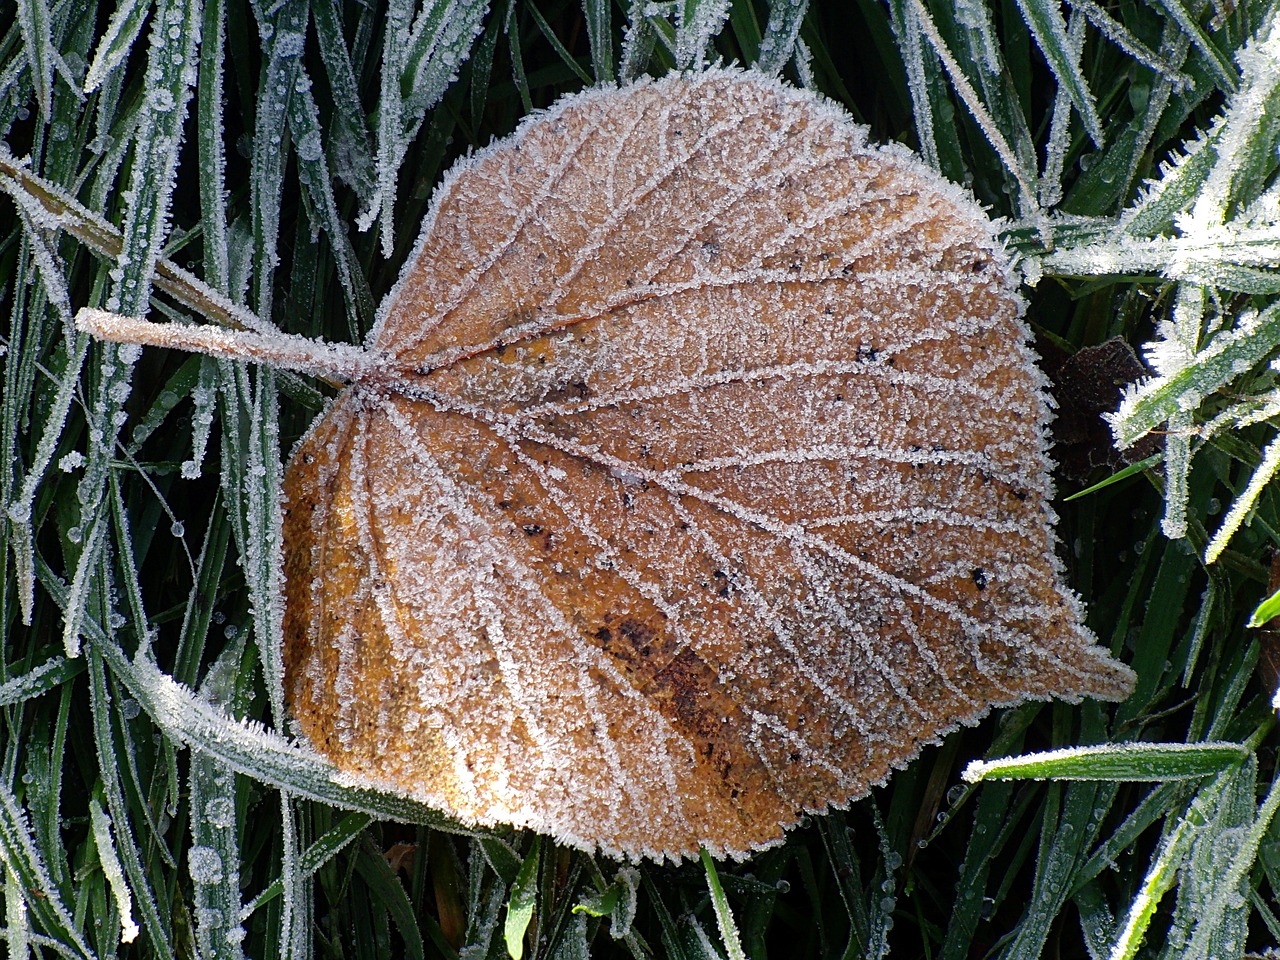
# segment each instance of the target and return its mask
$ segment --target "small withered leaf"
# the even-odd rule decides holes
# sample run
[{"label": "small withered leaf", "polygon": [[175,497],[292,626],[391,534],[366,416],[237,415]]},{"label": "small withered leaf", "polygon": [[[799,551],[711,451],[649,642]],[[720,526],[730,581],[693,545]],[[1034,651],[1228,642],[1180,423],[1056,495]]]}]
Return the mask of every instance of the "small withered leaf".
[{"label": "small withered leaf", "polygon": [[319,751],[357,779],[424,800],[470,823],[526,826],[580,848],[633,858],[747,853],[775,843],[802,815],[848,804],[953,728],[1028,698],[1126,697],[1134,677],[1092,640],[1055,557],[1046,448],[1047,411],[1010,269],[981,208],[902,149],[873,146],[838,107],[751,72],[716,70],[572,96],[454,169],[438,190],[415,252],[383,307],[358,374],[296,448],[286,475],[286,690],[297,721]]}]

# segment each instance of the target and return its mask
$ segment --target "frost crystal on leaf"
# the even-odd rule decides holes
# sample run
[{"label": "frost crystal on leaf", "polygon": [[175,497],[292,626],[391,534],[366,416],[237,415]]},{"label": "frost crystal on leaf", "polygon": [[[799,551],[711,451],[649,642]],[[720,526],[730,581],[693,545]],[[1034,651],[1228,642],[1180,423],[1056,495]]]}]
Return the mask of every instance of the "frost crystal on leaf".
[{"label": "frost crystal on leaf", "polygon": [[[296,448],[285,478],[285,682],[293,714],[316,748],[357,781],[417,798],[467,823],[528,826],[574,846],[634,858],[746,853],[775,843],[802,815],[848,804],[949,731],[1000,706],[1035,698],[1125,697],[1133,675],[1093,643],[1055,559],[1044,427],[1048,416],[1011,271],[978,205],[903,149],[875,147],[838,107],[754,72],[714,70],[573,96],[455,169],[438,190],[418,244],[342,394]],[[284,353],[315,370],[317,351],[287,342]]]}]

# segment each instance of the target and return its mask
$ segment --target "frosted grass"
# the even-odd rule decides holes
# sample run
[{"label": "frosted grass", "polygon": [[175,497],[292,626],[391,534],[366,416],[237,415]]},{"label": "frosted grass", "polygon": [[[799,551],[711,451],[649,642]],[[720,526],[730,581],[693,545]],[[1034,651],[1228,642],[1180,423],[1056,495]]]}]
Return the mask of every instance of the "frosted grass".
[{"label": "frosted grass", "polygon": [[730,12],[730,0],[680,0],[676,7],[675,40],[674,53],[677,67],[682,70],[701,69],[707,65],[709,47],[712,37],[721,32]]},{"label": "frosted grass", "polygon": [[1240,763],[1248,754],[1247,748],[1235,743],[1199,744],[1128,743],[1116,745],[1071,748],[1018,757],[971,762],[962,775],[968,783],[991,779],[1057,779],[1123,781],[1159,781],[1196,778],[1216,773],[1226,766]]},{"label": "frosted grass", "polygon": [[[251,304],[260,317],[272,318],[275,286],[274,275],[279,260],[280,218],[285,170],[290,154],[287,142],[287,110],[301,71],[301,58],[305,48],[306,12],[302,4],[288,3],[270,7],[257,25],[264,56],[263,81],[256,106],[249,184],[251,194],[253,257]],[[142,316],[143,312],[135,311],[129,315]]]},{"label": "frosted grass", "polygon": [[[1045,161],[1040,180],[1039,200],[1043,207],[1050,208],[1060,203],[1063,195],[1062,182],[1066,153],[1069,148],[1070,114],[1071,99],[1069,91],[1060,84],[1054,98],[1051,117],[1049,139],[1045,149]],[[1076,50],[1082,45],[1085,34],[1085,18],[1079,11],[1073,11],[1068,28],[1068,41]]]},{"label": "frosted grass", "polygon": [[87,960],[98,960],[95,953],[81,935],[79,927],[62,898],[62,893],[51,877],[26,813],[6,783],[0,781],[0,843],[6,871],[16,875],[24,892],[20,899],[26,902],[27,910],[38,917],[43,928],[55,937],[71,955]]},{"label": "frosted grass", "polygon": [[798,53],[800,41],[800,31],[809,7],[809,0],[771,0],[769,15],[761,40],[759,53],[754,66],[766,75],[775,75],[781,72],[789,60]]},{"label": "frosted grass", "polygon": [[[200,955],[208,960],[243,960],[242,943],[247,933],[242,925],[240,828],[237,806],[236,775],[232,770],[208,756],[195,754],[190,761],[191,846],[187,851],[187,870],[193,882],[195,935]],[[244,650],[242,637],[230,644],[211,668],[199,692],[212,702],[221,704],[231,715],[242,715],[248,704],[241,666]]]},{"label": "frosted grass", "polygon": [[[106,303],[131,315],[145,313],[160,249],[168,229],[168,212],[177,170],[177,157],[187,105],[196,77],[193,60],[199,44],[198,4],[177,7],[176,2],[161,4],[153,17],[145,80],[146,100],[138,129],[137,152],[129,187],[124,193],[125,208],[121,247]],[[71,601],[64,620],[64,645],[70,656],[78,655],[87,602],[104,546],[105,523],[102,513],[111,454],[117,433],[124,420],[123,405],[131,390],[133,352],[110,347],[103,349],[98,388],[90,409],[90,438],[85,469],[78,488],[82,542],[72,585]]]},{"label": "frosted grass", "polygon": [[[1194,140],[1122,220],[1129,234],[1175,228],[1178,236],[1119,241],[1060,257],[1053,268],[1069,272],[1114,274],[1153,271],[1180,283],[1172,322],[1160,325],[1159,338],[1146,346],[1157,376],[1129,391],[1111,421],[1118,444],[1125,447],[1164,423],[1167,427],[1165,535],[1175,538],[1186,536],[1192,445],[1200,410],[1210,397],[1237,383],[1280,344],[1275,303],[1217,319],[1216,333],[1208,324],[1207,291],[1233,291],[1271,297],[1280,292],[1280,277],[1274,270],[1280,259],[1280,221],[1262,191],[1280,134],[1280,116],[1275,106],[1280,88],[1280,28],[1273,10],[1237,56],[1242,77],[1224,112],[1207,133]],[[1206,549],[1206,563],[1217,559],[1254,505],[1276,468],[1264,458]],[[1236,407],[1243,411],[1251,401],[1246,390]]]},{"label": "frosted grass", "polygon": [[124,872],[116,853],[116,842],[112,836],[111,826],[106,812],[96,800],[90,800],[90,818],[91,828],[101,865],[116,902],[121,943],[132,943],[141,931],[132,916],[132,895],[124,876]]},{"label": "frosted grass", "polygon": [[[36,281],[14,280],[3,292],[15,315],[25,311],[30,323],[29,339],[12,338],[6,359],[6,462],[19,464],[11,476],[7,472],[2,500],[8,522],[0,542],[0,571],[13,574],[19,587],[0,603],[17,602],[20,615],[39,624],[53,624],[56,618],[46,593],[62,596],[74,580],[74,569],[51,570],[64,548],[72,560],[83,544],[85,528],[74,530],[81,544],[60,537],[69,528],[58,525],[49,508],[50,499],[76,498],[75,485],[86,465],[68,454],[71,431],[83,430],[83,415],[76,403],[76,391],[88,387],[93,400],[92,382],[99,373],[97,357],[82,368],[86,341],[67,326],[59,334],[55,311],[81,305],[84,290],[104,291],[109,282],[105,271],[95,275],[93,262],[76,252],[75,237],[98,257],[121,257],[120,232],[95,211],[121,210],[121,172],[130,169],[132,153],[149,110],[145,100],[129,101],[130,90],[141,88],[140,67],[148,41],[146,14],[151,5],[126,1],[112,11],[105,34],[93,37],[88,29],[75,29],[74,4],[28,0],[16,7],[22,20],[4,29],[6,62],[0,63],[0,131],[6,135],[28,110],[43,138],[39,178],[29,170],[9,172],[10,159],[0,151],[0,178],[8,190],[14,183],[23,198],[21,230],[26,234],[27,252],[4,254],[19,263],[17,277],[36,276]],[[1257,174],[1259,159],[1271,156],[1273,143],[1262,124],[1240,127],[1242,139],[1233,141],[1225,116],[1186,146],[1177,158],[1123,210],[1120,205],[1089,211],[1100,218],[1086,258],[1083,236],[1070,225],[1053,219],[1053,235],[1058,248],[1035,262],[1048,280],[1083,275],[1074,272],[1089,256],[1099,280],[1127,279],[1134,256],[1142,256],[1140,272],[1153,291],[1168,282],[1188,293],[1197,288],[1208,291],[1210,305],[1197,338],[1171,337],[1180,347],[1189,344],[1184,370],[1212,356],[1204,356],[1222,337],[1231,337],[1240,316],[1232,291],[1253,297],[1252,306],[1265,313],[1279,286],[1274,275],[1275,216],[1264,198],[1248,199],[1252,190],[1266,184],[1266,171]],[[1228,803],[1207,797],[1197,803],[1197,810],[1211,814],[1207,820],[1180,816],[1185,803],[1171,799],[1164,786],[1131,808],[1132,817],[1096,851],[1094,865],[1073,875],[1082,878],[1090,870],[1103,871],[1102,859],[1118,868],[1120,877],[1141,876],[1148,864],[1145,860],[1125,860],[1143,829],[1158,829],[1165,820],[1167,835],[1179,838],[1166,849],[1162,846],[1152,864],[1145,902],[1134,902],[1139,913],[1182,884],[1189,884],[1185,901],[1176,906],[1185,948],[1203,954],[1232,955],[1224,935],[1241,926],[1240,918],[1253,912],[1238,896],[1243,888],[1231,881],[1265,869],[1251,848],[1252,839],[1263,832],[1274,803],[1270,794],[1261,809],[1247,811],[1243,802],[1248,791],[1238,787]],[[109,520],[102,534],[101,558],[78,587],[87,610],[83,616],[82,656],[75,660],[55,656],[56,646],[37,651],[27,662],[0,665],[0,704],[20,708],[10,718],[25,750],[39,747],[39,738],[28,744],[27,727],[32,721],[54,728],[50,747],[56,757],[70,721],[73,739],[77,734],[71,702],[79,709],[90,653],[104,643],[100,636],[112,619],[139,621],[138,634],[146,634],[144,600],[154,599],[155,585],[145,580],[147,527],[138,527],[140,515],[123,511],[153,502],[151,493],[134,494],[137,469],[149,472],[157,466],[147,458],[164,432],[150,434],[150,447],[144,446],[148,437],[129,433],[128,449],[135,455],[132,462],[122,459],[119,444],[103,448],[110,450],[110,472],[117,476],[104,503]],[[1187,78],[1200,86],[1181,93],[1204,97],[1205,83],[1225,91],[1244,86],[1230,51],[1238,25],[1248,20],[1223,12],[1228,25],[1222,29],[1215,20],[1193,18],[1196,10],[1177,0],[1134,8],[1141,14],[1164,11],[1159,31],[1152,29],[1152,21],[1108,6],[1117,20],[1088,0],[1073,5],[1088,18],[1084,42],[1093,45],[1103,42],[1123,51],[1138,85],[1153,83],[1153,91],[1143,114],[1132,126],[1132,145],[1117,135],[1109,99],[1113,77],[1099,70],[1100,59],[1082,64],[1081,74],[1099,112],[1108,144],[1106,155],[1117,160],[1118,182],[1126,183],[1142,169],[1143,154],[1155,152],[1158,156],[1164,148],[1160,138],[1169,136],[1170,121],[1177,119],[1179,98],[1170,94]],[[226,319],[237,314],[242,325],[273,329],[230,300],[260,283],[254,272],[275,265],[263,256],[245,215],[246,205],[234,192],[227,191],[228,159],[220,151],[241,146],[215,135],[227,122],[220,107],[224,98],[236,98],[235,39],[216,35],[228,11],[216,0],[205,3],[193,147],[200,150],[200,180],[206,195],[202,197],[202,217],[209,240],[203,247],[202,280],[164,259],[154,263],[153,292],[174,299],[206,318]],[[308,67],[324,61],[307,79],[314,82],[322,109],[342,117],[320,131],[320,156],[312,163],[312,187],[293,180],[294,158],[315,153],[314,126],[304,119],[292,126],[293,104],[286,115],[282,149],[290,153],[277,202],[303,187],[324,204],[322,178],[326,177],[345,206],[343,214],[336,219],[328,212],[316,214],[326,232],[339,227],[346,210],[377,207],[380,188],[369,119],[381,116],[376,79],[372,87],[355,79],[378,76],[380,45],[373,34],[372,52],[366,57],[367,35],[358,24],[349,39],[344,34],[357,21],[332,17],[331,4],[313,10],[314,38],[305,23],[309,44],[318,39],[321,59],[308,61]],[[1239,390],[1267,374],[1267,352],[1247,372],[1229,371],[1216,389],[1200,393],[1202,401],[1192,411],[1183,410],[1175,400],[1168,418],[1153,427],[1158,430],[1176,430],[1166,439],[1172,465],[1168,466],[1168,490],[1175,502],[1171,514],[1187,518],[1187,530],[1204,529],[1203,505],[1195,497],[1196,485],[1188,482],[1199,467],[1205,442],[1218,437],[1230,460],[1234,488],[1243,494],[1211,516],[1225,519],[1208,523],[1210,542],[1222,545],[1229,563],[1219,561],[1216,575],[1229,599],[1231,578],[1242,564],[1256,562],[1256,544],[1264,539],[1265,524],[1269,523],[1268,483],[1262,471],[1244,467],[1234,433],[1251,427],[1249,446],[1268,454],[1275,449],[1275,439],[1252,443],[1275,405],[1259,394],[1242,395]],[[5,880],[5,922],[1,935],[11,955],[25,955],[28,950],[72,958],[97,955],[78,932],[71,896],[97,899],[82,902],[115,903],[113,892],[102,873],[71,879],[67,861],[76,851],[63,851],[57,831],[57,803],[49,810],[27,797],[22,777],[45,777],[39,765],[26,766],[23,750],[11,749],[6,756],[4,835],[6,856],[22,844],[15,841],[14,823],[24,828],[31,849],[48,868],[42,885],[22,875],[21,869],[9,868]],[[94,722],[123,743],[116,770],[105,768],[103,791],[116,791],[116,799],[102,793],[94,803],[107,819],[116,819],[110,803],[122,804],[132,828],[117,837],[124,884],[131,884],[130,847],[136,860],[140,851],[176,842],[164,832],[167,817],[185,810],[187,777],[180,777],[176,763],[182,763],[186,774],[186,756],[174,760],[174,744],[185,741],[172,731],[159,743],[154,763],[161,773],[152,784],[140,787],[156,801],[156,820],[145,815],[131,784],[149,775],[147,751],[137,754],[156,730],[147,714],[126,720],[137,709],[137,700],[127,687],[116,687],[108,654],[103,689],[106,702],[95,708]],[[904,101],[903,127],[915,109],[917,133],[933,164],[954,179],[963,179],[967,170],[953,165],[962,154],[973,164],[980,184],[998,181],[1005,162],[997,157],[995,174],[991,171],[992,150],[981,133],[962,142],[949,125],[953,107],[944,90],[947,76],[918,26],[901,35],[887,62],[889,81],[897,69],[904,77],[913,62],[918,67],[912,89],[918,91],[918,104]],[[585,0],[591,70],[600,80],[619,72],[615,64],[623,66],[623,76],[665,69],[665,60],[675,45],[675,4],[667,4],[656,14],[654,5],[638,1],[614,13],[609,3]],[[948,13],[936,3],[926,8],[937,20],[938,29],[1025,170],[1042,171],[1027,181],[1035,186],[1040,210],[1050,210],[1063,195],[1044,184],[1053,181],[1054,163],[1027,165],[1018,122],[1042,130],[1037,114],[1016,120],[1022,108],[1008,94],[986,86],[991,78],[1011,76],[1018,80],[1018,59],[987,42],[991,37],[976,28],[974,46],[962,44],[949,31]],[[168,429],[176,422],[170,417],[185,416],[188,402],[194,401],[195,425],[191,428],[190,441],[173,467],[185,474],[197,474],[219,455],[217,445],[201,454],[227,421],[245,419],[255,407],[238,405],[254,396],[250,386],[233,406],[225,403],[226,393],[210,397],[209,386],[231,377],[230,365],[205,363],[200,368],[200,387],[184,393],[164,412],[147,410],[147,421]],[[982,897],[991,894],[1002,917],[1009,912],[1008,889],[993,881],[989,885],[984,870],[1000,874],[1010,855],[985,844],[1010,824],[1020,829],[1016,802],[996,815],[988,812],[1000,806],[996,792],[1005,788],[996,782],[975,791],[981,813],[979,820],[990,832],[974,835],[972,860],[967,855],[962,880],[977,896],[971,903],[975,928],[988,943],[1000,930],[981,911]],[[519,858],[498,841],[485,841],[472,848],[475,863],[485,862],[462,877],[468,939],[474,950],[495,943],[509,894],[505,885],[515,877],[505,875],[509,859]],[[339,850],[347,850],[373,812],[355,814],[308,846],[306,806],[294,802],[291,884],[299,891],[301,909],[307,908],[316,868]],[[224,609],[220,553],[226,558],[227,577],[235,577],[234,549],[226,549],[229,521],[217,506],[218,521],[209,525],[209,565],[199,567],[204,586],[191,585],[194,600],[184,617],[183,637],[198,635],[215,606]],[[796,40],[804,18],[804,3],[771,3],[759,64],[805,78],[806,47]],[[530,14],[518,2],[506,8],[509,27],[493,26],[490,38],[495,46],[511,44],[514,58],[529,57],[527,78],[522,63],[515,87],[527,97],[530,90],[539,97],[538,62],[531,52]],[[643,913],[638,928],[628,934],[657,943],[664,930],[652,917],[673,906],[677,917],[685,903],[646,870],[639,898],[655,906]],[[1067,197],[1078,177],[1073,162],[1078,158],[1082,124],[1064,109],[1050,139],[1061,146],[1062,178]],[[707,902],[691,911],[691,923],[683,924],[684,948],[696,940],[702,949],[724,950],[717,942]],[[393,190],[393,212],[403,222],[393,225],[403,234],[414,200],[405,171],[412,168],[407,159],[399,168]],[[193,699],[186,706],[199,707],[201,698],[192,692],[206,660],[199,649],[186,649],[172,674],[181,672],[189,684],[179,689]],[[192,880],[185,865],[182,868],[161,858],[143,862],[145,872],[178,884],[183,896],[190,896]],[[1203,661],[1215,668],[1219,617],[1230,619],[1231,609],[1216,611],[1213,617],[1199,616],[1196,636],[1204,635]],[[1234,693],[1192,689],[1216,727],[1229,723],[1235,707],[1220,708]],[[964,14],[976,23],[990,22],[993,15],[1005,24],[1016,22],[1020,10],[1011,5],[974,4]],[[144,902],[133,906],[145,940],[158,951],[156,932],[170,929],[171,918],[159,916],[147,921]],[[1219,234],[1216,226],[1186,233],[1190,210],[1226,210]],[[83,109],[76,79],[86,64],[90,70],[84,74],[83,85],[94,92],[92,117],[84,119],[89,145],[86,146],[77,127]],[[258,898],[243,906],[235,924],[223,924],[230,932],[253,916],[253,911],[281,895],[270,884]],[[731,21],[706,46],[711,57],[739,42]],[[1232,859],[1225,877],[1221,859],[1216,865],[1205,859],[1215,837],[1221,848],[1239,852],[1241,860]],[[562,957],[580,948],[586,914],[578,914],[577,926],[564,935]],[[738,885],[746,882],[724,868],[728,896],[735,909],[756,902],[739,898]],[[821,86],[831,79],[820,42],[812,59],[814,80]],[[350,291],[334,287],[338,326],[328,325],[328,334],[341,331],[345,303],[351,303]],[[828,931],[845,920],[839,900],[822,902]],[[1110,928],[1110,938],[1132,929],[1125,911],[1128,904],[1111,899],[1103,905],[1118,909],[1123,922]],[[971,940],[947,937],[948,960],[964,954]],[[1048,902],[1037,907],[1036,929],[1047,928],[1055,906]],[[33,344],[64,344],[70,354],[58,354],[58,364]],[[472,102],[501,109],[501,98],[472,90]],[[42,892],[68,898],[58,902],[63,908],[64,929]],[[234,830],[249,838],[265,838],[266,830],[247,824]],[[1244,99],[1228,105],[1243,123],[1251,118]],[[240,745],[246,764],[262,746],[252,739]],[[50,139],[58,122],[71,118],[64,127],[72,136],[64,141]],[[831,849],[850,841],[843,826],[832,833]],[[276,253],[286,257],[292,235],[286,226]],[[460,144],[467,134],[442,123],[440,129]],[[769,46],[775,19],[785,19],[776,47]],[[176,841],[178,848],[213,846],[184,836]],[[119,643],[132,644],[136,636],[130,627],[120,628]],[[950,922],[961,923],[965,911],[959,898]],[[1084,899],[1078,901],[1082,918],[1103,916],[1097,909],[1087,913]],[[99,417],[95,426],[112,430],[111,413]],[[1076,871],[1079,861],[1067,859],[1058,866],[1065,872]],[[84,810],[78,798],[64,797],[62,806]],[[343,269],[338,259],[322,259],[327,271]],[[1139,242],[1133,250],[1117,239],[1121,232]],[[228,789],[226,778],[210,787],[211,796]],[[1190,405],[1197,391],[1172,391]],[[627,41],[626,47],[615,44],[611,30],[618,29]],[[1075,103],[1062,87],[1056,88],[1056,100]],[[813,865],[820,877],[827,866],[816,853]],[[744,924],[742,932],[749,956],[751,924]],[[209,655],[214,656],[222,641],[209,637]],[[137,542],[137,553],[120,547],[132,536]],[[632,918],[639,880],[630,885]],[[168,540],[168,519],[162,520],[159,540]],[[1214,803],[1231,808],[1231,817],[1214,812]],[[238,544],[247,540],[243,518],[237,531]],[[226,727],[236,723],[227,713],[216,719]],[[897,910],[897,924],[909,927],[910,919]],[[982,64],[977,73],[969,60],[972,50]],[[1158,379],[1175,376],[1173,367],[1157,372]],[[86,178],[84,189],[58,187],[55,182],[79,185]],[[423,155],[413,145],[405,152],[408,159]],[[1074,40],[1064,48],[1068,57],[1080,47]],[[226,489],[246,489],[243,476]],[[144,565],[142,573],[130,569],[131,558]],[[365,239],[353,234],[349,238],[358,250]],[[1135,603],[1140,609],[1148,601],[1140,590]],[[1245,520],[1255,512],[1261,521],[1251,527]],[[46,230],[51,227],[65,235],[60,242]],[[1169,785],[1177,790],[1195,782],[1184,780]],[[103,953],[110,953],[110,930],[104,939]],[[1266,107],[1266,86],[1255,87]],[[423,112],[424,123],[435,122],[429,108]],[[839,876],[831,879],[830,890],[841,889]],[[1099,874],[1109,890],[1110,869]],[[201,943],[217,956],[223,947]],[[1159,551],[1158,541],[1146,543],[1150,553]],[[1266,609],[1259,608],[1256,623],[1265,621]],[[1072,210],[1083,208],[1078,190]],[[83,437],[71,454],[86,450]],[[651,945],[630,947],[638,956]],[[886,103],[892,102],[891,84],[886,84]],[[1165,309],[1168,299],[1155,301],[1156,309]],[[812,5],[819,16],[825,13],[817,0]],[[27,403],[26,397],[41,398],[41,405]],[[359,285],[363,268],[356,269],[354,280]],[[272,932],[263,941],[272,952]],[[1166,605],[1162,597],[1152,600],[1155,607]],[[623,928],[621,914],[609,916]],[[99,762],[92,750],[89,769]],[[1141,945],[1141,934],[1126,941]],[[741,49],[750,49],[749,31]],[[231,169],[240,169],[232,151]],[[1230,175],[1228,164],[1237,164],[1237,173]],[[1151,387],[1148,397],[1158,395],[1159,387]],[[1116,484],[1107,495],[1124,491]],[[502,64],[505,45],[495,61]],[[463,81],[472,78],[464,65]],[[52,817],[53,834],[44,821]],[[698,934],[689,933],[690,926],[698,926]],[[1032,831],[1047,829],[1036,822]],[[286,276],[274,278],[283,287]],[[70,366],[59,365],[69,355]],[[64,470],[49,470],[57,462]],[[489,870],[490,861],[502,871]],[[21,631],[12,638],[21,644]],[[1145,49],[1137,37],[1152,45]],[[194,525],[187,519],[188,536]],[[59,179],[57,170],[71,177]],[[317,325],[332,318],[316,318]],[[1025,891],[1016,891],[1021,902]]]},{"label": "frosted grass", "polygon": [[92,93],[104,84],[106,79],[126,59],[138,38],[152,4],[146,0],[125,0],[116,7],[98,44],[84,81],[84,93]]},{"label": "frosted grass", "polygon": [[891,6],[894,32],[902,54],[917,136],[922,156],[926,163],[935,170],[942,170],[933,116],[935,98],[931,96],[928,81],[930,63],[926,63],[924,52],[925,47],[917,7],[906,0],[896,0]]},{"label": "frosted grass", "polygon": [[0,706],[19,704],[48,692],[63,684],[82,671],[84,665],[59,657],[54,657],[20,675],[11,677],[0,684]]},{"label": "frosted grass", "polygon": [[[129,814],[125,787],[116,750],[115,723],[123,720],[117,707],[113,707],[107,688],[106,671],[96,646],[87,655],[90,678],[90,707],[94,739],[107,807],[117,836],[138,837]],[[142,862],[142,854],[137,843],[121,843],[118,848],[126,876],[134,893],[148,939],[166,950],[171,947],[169,933],[171,922],[168,905],[158,902]],[[127,746],[125,756],[128,767],[136,769],[136,762]]]},{"label": "frosted grass", "polygon": [[467,831],[431,809],[408,800],[349,786],[330,766],[313,753],[286,742],[281,736],[249,721],[238,722],[168,677],[144,659],[131,661],[107,645],[101,647],[105,661],[161,729],[178,742],[218,760],[228,768],[295,795],[382,817]]},{"label": "frosted grass", "polygon": [[7,520],[11,522],[21,615],[24,624],[30,625],[34,604],[36,575],[34,564],[34,532],[32,526],[32,511],[39,487],[57,450],[78,387],[81,368],[88,354],[90,339],[86,334],[76,337],[73,351],[54,396],[33,457],[17,495],[7,504]]},{"label": "frosted grass", "polygon": [[916,19],[922,36],[937,56],[953,87],[1009,173],[1013,176],[1019,187],[1022,214],[1041,224],[1044,218],[1033,185],[1034,169],[1029,173],[951,51],[922,0],[905,0]]},{"label": "frosted grass", "polygon": [[23,48],[27,58],[27,64],[34,82],[34,91],[39,108],[44,117],[51,118],[55,66],[58,56],[51,39],[51,13],[45,0],[17,0],[17,19],[24,41]]},{"label": "frosted grass", "polygon": [[394,206],[399,175],[409,144],[418,132],[427,111],[438,102],[464,62],[489,8],[488,0],[424,0],[422,9],[416,12],[413,0],[390,0],[381,67],[381,91],[376,144],[377,189],[357,224],[362,231],[378,222],[384,256],[391,257],[395,240]]},{"label": "frosted grass", "polygon": [[[1071,10],[1082,15],[1109,41],[1128,54],[1137,62],[1160,74],[1172,85],[1181,89],[1190,85],[1191,80],[1164,57],[1149,48],[1120,22],[1116,20],[1095,0],[1071,0]],[[1082,49],[1081,38],[1069,37],[1066,49],[1077,51]]]},{"label": "frosted grass", "polygon": [[1104,140],[1094,98],[1081,71],[1082,45],[1073,40],[1062,17],[1060,5],[1049,0],[1017,0],[1024,18],[1058,82],[1058,90],[1066,92],[1082,121],[1086,131],[1097,146],[1102,147]]}]

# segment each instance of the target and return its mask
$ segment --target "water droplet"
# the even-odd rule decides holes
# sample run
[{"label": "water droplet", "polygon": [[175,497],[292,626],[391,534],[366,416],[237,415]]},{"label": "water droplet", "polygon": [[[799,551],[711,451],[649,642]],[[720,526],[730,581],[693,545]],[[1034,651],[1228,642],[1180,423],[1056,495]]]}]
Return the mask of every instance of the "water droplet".
[{"label": "water droplet", "polygon": [[220,882],[223,877],[223,866],[221,858],[217,851],[209,846],[192,846],[188,852],[188,868],[193,881],[198,884],[214,884]]},{"label": "water droplet", "polygon": [[235,804],[229,797],[212,797],[205,805],[205,816],[207,821],[214,826],[225,828],[235,825]]}]

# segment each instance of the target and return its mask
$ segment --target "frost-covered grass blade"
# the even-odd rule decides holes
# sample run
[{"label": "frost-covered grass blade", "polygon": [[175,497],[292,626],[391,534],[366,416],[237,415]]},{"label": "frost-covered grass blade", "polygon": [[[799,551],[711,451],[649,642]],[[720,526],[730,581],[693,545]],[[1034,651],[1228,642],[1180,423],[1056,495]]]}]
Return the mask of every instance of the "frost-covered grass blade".
[{"label": "frost-covered grass blade", "polygon": [[1026,756],[971,763],[964,772],[964,779],[971,782],[993,779],[1044,779],[1158,781],[1204,777],[1218,772],[1226,766],[1241,762],[1248,754],[1245,748],[1236,744],[1147,744],[1132,743],[1112,746],[1074,748]]}]

